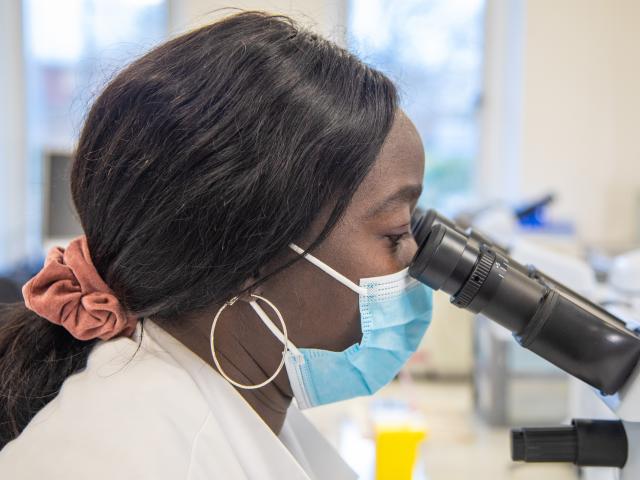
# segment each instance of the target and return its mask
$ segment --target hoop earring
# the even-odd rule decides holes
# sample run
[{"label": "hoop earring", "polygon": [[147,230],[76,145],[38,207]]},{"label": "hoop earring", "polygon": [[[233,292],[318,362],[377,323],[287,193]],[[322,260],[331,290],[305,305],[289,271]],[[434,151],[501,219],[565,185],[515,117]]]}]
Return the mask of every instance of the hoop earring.
[{"label": "hoop earring", "polygon": [[284,337],[284,348],[282,354],[282,359],[274,374],[266,380],[259,384],[253,385],[247,385],[239,383],[230,378],[223,370],[217,358],[214,341],[214,334],[217,323],[221,314],[227,306],[231,306],[238,300],[237,296],[224,303],[217,312],[212,323],[210,334],[210,343],[213,360],[219,373],[231,384],[239,388],[249,390],[261,388],[274,380],[282,369],[285,363],[285,356],[288,349],[288,339],[286,325],[280,312],[271,301],[261,296],[254,294],[249,294],[255,298],[261,300],[268,304],[276,314],[282,326]]}]

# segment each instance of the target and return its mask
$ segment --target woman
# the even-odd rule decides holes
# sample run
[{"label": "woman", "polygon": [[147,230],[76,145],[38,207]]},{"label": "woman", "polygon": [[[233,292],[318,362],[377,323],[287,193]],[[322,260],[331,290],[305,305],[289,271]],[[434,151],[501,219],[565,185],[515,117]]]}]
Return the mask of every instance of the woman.
[{"label": "woman", "polygon": [[392,379],[417,346],[431,318],[431,291],[407,277],[406,268],[417,247],[410,233],[410,218],[421,190],[424,165],[423,147],[414,126],[399,108],[391,80],[332,43],[298,27],[291,19],[258,12],[243,12],[168,41],[134,62],[112,80],[91,108],[79,138],[71,176],[72,195],[85,235],[49,252],[44,268],[22,288],[25,302],[4,307],[0,315],[1,478],[40,479],[136,479],[353,478],[353,473],[291,402],[305,408],[374,392]]}]

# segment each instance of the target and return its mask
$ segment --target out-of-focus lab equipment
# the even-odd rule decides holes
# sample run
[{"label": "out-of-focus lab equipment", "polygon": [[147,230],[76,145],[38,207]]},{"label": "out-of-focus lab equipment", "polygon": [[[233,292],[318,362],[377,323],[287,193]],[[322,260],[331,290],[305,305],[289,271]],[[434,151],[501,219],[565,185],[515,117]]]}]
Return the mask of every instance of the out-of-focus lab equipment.
[{"label": "out-of-focus lab equipment", "polygon": [[[619,419],[573,419],[569,426],[524,428],[512,430],[512,460],[530,462],[572,462],[579,466],[619,468],[621,480],[637,479],[640,475],[640,459],[636,454],[640,445],[640,340],[636,321],[623,319],[587,299],[531,265],[523,265],[510,256],[508,248],[497,244],[486,235],[472,228],[464,229],[431,209],[426,214],[413,216],[412,229],[419,247],[409,270],[412,276],[436,290],[441,290],[451,295],[451,304],[487,317],[510,331],[520,344],[593,388],[593,395],[598,397]],[[627,288],[634,288],[635,283],[631,277]],[[620,260],[622,266],[631,262]]]}]

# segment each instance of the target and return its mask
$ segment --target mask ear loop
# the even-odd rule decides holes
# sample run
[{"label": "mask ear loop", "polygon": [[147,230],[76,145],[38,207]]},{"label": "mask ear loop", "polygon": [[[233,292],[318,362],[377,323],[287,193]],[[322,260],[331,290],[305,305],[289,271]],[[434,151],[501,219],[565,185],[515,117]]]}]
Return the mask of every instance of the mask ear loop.
[{"label": "mask ear loop", "polygon": [[289,243],[289,247],[298,254],[303,256],[311,263],[338,281],[358,294],[364,296],[368,294],[367,288],[358,285],[317,258],[310,254],[305,252],[302,248],[293,243]]},{"label": "mask ear loop", "polygon": [[[213,360],[219,373],[231,384],[239,388],[249,390],[261,388],[274,380],[285,365],[285,356],[289,346],[286,325],[280,312],[271,301],[265,298],[255,294],[251,294],[251,297],[262,300],[266,303],[275,311],[282,326],[284,338],[283,340],[284,348],[281,361],[278,367],[273,375],[261,383],[254,385],[248,385],[239,383],[230,378],[223,370],[217,358],[214,340],[215,329],[220,316],[227,306],[231,306],[237,301],[238,297],[235,297],[223,304],[217,312],[212,323],[210,334],[210,343]],[[250,303],[256,303],[255,300]]]}]

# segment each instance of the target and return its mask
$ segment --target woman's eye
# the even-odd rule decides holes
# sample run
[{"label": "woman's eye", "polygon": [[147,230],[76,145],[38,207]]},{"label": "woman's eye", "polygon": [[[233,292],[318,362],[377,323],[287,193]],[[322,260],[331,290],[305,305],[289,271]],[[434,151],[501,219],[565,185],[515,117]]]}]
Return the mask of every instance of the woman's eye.
[{"label": "woman's eye", "polygon": [[391,235],[387,235],[385,236],[389,241],[390,247],[393,249],[397,248],[402,240],[410,235],[409,231],[404,233]]}]

